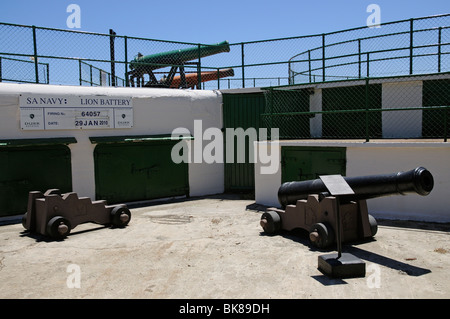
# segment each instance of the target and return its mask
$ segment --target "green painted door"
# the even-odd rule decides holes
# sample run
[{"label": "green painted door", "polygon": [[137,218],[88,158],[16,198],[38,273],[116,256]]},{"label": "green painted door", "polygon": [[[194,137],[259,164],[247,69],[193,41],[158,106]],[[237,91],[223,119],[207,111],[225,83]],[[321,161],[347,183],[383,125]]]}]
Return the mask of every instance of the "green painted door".
[{"label": "green painted door", "polygon": [[0,147],[0,216],[8,216],[26,213],[28,201],[28,193],[31,191],[39,191],[44,192],[49,189],[56,188],[61,190],[61,192],[72,192],[71,156],[70,149],[65,145],[48,145],[40,146]]},{"label": "green painted door", "polygon": [[98,144],[94,150],[95,168],[96,198],[105,200],[109,203],[113,203],[137,201],[176,196],[189,195],[188,163],[175,164],[171,158],[172,147],[179,141],[161,140],[160,141],[124,143]]},{"label": "green painted door", "polygon": [[[225,147],[224,153],[226,159],[226,147],[231,141],[226,141],[226,129],[231,129],[242,128],[244,131],[250,128],[254,128],[258,134],[261,125],[260,120],[260,114],[264,113],[265,103],[265,99],[263,93],[252,93],[250,94],[223,94],[223,119]],[[252,147],[249,138],[246,138],[244,147],[246,151],[244,163],[239,163],[237,157],[237,147],[238,141],[236,137],[233,142],[234,152],[234,157],[233,161],[225,163],[224,173],[225,179],[225,191],[229,192],[246,190],[254,190],[254,164],[249,157],[249,148]]]},{"label": "green painted door", "polygon": [[382,103],[382,88],[381,84],[371,84],[367,86],[362,85],[343,87],[325,88],[322,92],[322,107],[323,111],[338,111],[335,113],[329,113],[323,114],[323,122],[322,126],[324,138],[363,138],[368,137],[372,138],[381,137],[382,133],[382,121],[381,112],[338,112],[344,110],[352,110],[381,109]]},{"label": "green painted door", "polygon": [[319,178],[319,175],[341,174],[343,177],[346,173],[346,148],[340,147],[308,147],[286,146],[281,149],[282,178],[282,182],[310,180]]},{"label": "green painted door", "polygon": [[[423,110],[422,119],[423,122],[422,127],[422,137],[427,137],[432,138],[448,136],[449,129],[448,128],[450,120],[450,109],[445,110]],[[438,80],[429,80],[423,81],[423,88],[422,103],[423,107],[438,106],[450,106],[450,79],[440,79]],[[444,132],[446,128],[447,132]]]},{"label": "green painted door", "polygon": [[267,127],[279,128],[279,139],[292,139],[309,138],[311,137],[310,128],[310,121],[311,115],[305,115],[291,114],[298,112],[310,112],[310,99],[311,91],[307,89],[287,90],[265,90],[266,106],[264,119],[266,128]]}]

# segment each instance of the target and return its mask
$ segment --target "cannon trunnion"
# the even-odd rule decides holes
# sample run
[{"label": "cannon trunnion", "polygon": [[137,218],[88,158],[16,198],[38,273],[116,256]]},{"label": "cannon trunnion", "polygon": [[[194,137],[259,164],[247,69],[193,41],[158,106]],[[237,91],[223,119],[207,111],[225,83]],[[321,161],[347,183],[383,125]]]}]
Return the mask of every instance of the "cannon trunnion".
[{"label": "cannon trunnion", "polygon": [[308,231],[311,243],[318,248],[325,248],[336,242],[336,233],[335,229],[337,222],[336,211],[340,209],[340,225],[342,232],[342,242],[348,242],[373,237],[377,231],[377,223],[374,217],[369,214],[366,199],[394,195],[418,194],[424,196],[428,195],[434,187],[433,175],[423,167],[418,167],[413,170],[391,174],[353,177],[344,178],[355,194],[340,196],[339,200],[334,196],[330,195],[321,179],[305,181],[288,182],[281,185],[278,192],[278,199],[283,209],[270,208],[262,214],[260,223],[265,233],[274,233],[280,230],[285,230],[289,231],[298,228]]}]

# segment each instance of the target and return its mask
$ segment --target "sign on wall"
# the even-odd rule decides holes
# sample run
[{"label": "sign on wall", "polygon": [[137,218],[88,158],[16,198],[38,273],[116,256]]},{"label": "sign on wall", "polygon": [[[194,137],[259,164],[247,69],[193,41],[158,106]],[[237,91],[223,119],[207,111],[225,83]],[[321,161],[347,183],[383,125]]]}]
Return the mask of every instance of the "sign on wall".
[{"label": "sign on wall", "polygon": [[22,130],[56,130],[79,129],[111,129],[132,128],[133,124],[133,113],[132,98],[123,97],[93,96],[65,96],[33,94],[21,94],[19,98],[20,112],[20,121]]}]

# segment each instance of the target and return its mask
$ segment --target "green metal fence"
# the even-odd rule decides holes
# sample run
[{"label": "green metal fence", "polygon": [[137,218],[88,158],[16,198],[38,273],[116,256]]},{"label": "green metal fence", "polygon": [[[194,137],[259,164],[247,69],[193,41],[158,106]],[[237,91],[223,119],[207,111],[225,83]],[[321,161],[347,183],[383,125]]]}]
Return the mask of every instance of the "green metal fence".
[{"label": "green metal fence", "polygon": [[[353,34],[350,39],[342,32],[323,34],[320,46],[310,48],[292,57],[289,61],[290,84],[306,82],[321,82],[327,80],[358,78],[377,76],[385,76],[439,72],[448,71],[448,61],[450,34],[447,17],[443,15],[439,17],[419,18],[387,23],[382,25],[383,31],[373,32],[360,28],[346,31]],[[442,24],[433,24],[439,19]]]},{"label": "green metal fence", "polygon": [[[217,39],[217,44],[190,43],[117,35],[113,32],[105,34],[0,23],[0,78],[4,81],[78,85],[145,86],[208,89],[230,89],[260,87],[266,92],[266,113],[261,117],[267,127],[279,127],[281,138],[362,138],[366,140],[376,138],[448,138],[448,120],[450,64],[450,13],[384,23],[378,28],[361,27],[319,34],[236,43],[230,43]],[[6,61],[23,60],[6,70]]]},{"label": "green metal fence", "polygon": [[[47,63],[52,70],[48,81],[52,84],[79,85],[79,59],[109,73],[113,79],[117,76],[125,79],[125,86],[131,85],[130,78],[133,72],[133,60],[139,56],[152,56],[160,59],[150,59],[146,66],[154,68],[154,74],[145,74],[144,85],[150,82],[149,76],[154,76],[159,83],[170,74],[171,69],[176,67],[176,77],[194,73],[201,82],[202,72],[217,72],[222,69],[232,68],[235,75],[203,82],[199,88],[211,89],[224,88],[264,87],[312,82],[334,81],[340,79],[345,79],[446,72],[450,71],[450,14],[438,15],[384,23],[378,28],[361,27],[320,34],[228,44],[226,49],[211,55],[203,55],[201,51],[211,49],[213,45],[141,38],[118,35],[114,33],[106,34],[57,29],[23,25],[0,23],[0,56],[15,59],[28,60],[32,58],[34,62],[34,83],[44,83],[39,63]],[[181,59],[173,59],[164,54],[178,52]],[[24,66],[16,66],[17,80]],[[117,85],[112,79],[111,85]]]},{"label": "green metal fence", "polygon": [[79,80],[80,85],[99,86],[116,86],[122,87],[126,86],[126,80],[117,76],[113,77],[111,73],[94,66],[79,59]]},{"label": "green metal fence", "polygon": [[368,78],[362,79],[330,82],[312,83],[281,87],[269,87],[264,90],[266,99],[266,108],[262,116],[262,124],[268,128],[279,127],[280,139],[312,139],[316,138],[341,139],[363,139],[367,140],[381,138],[443,138],[446,142],[450,131],[450,72],[431,74],[396,77]]},{"label": "green metal fence", "polygon": [[[26,60],[14,58],[0,56],[0,82],[8,82],[31,83],[35,83],[36,64],[33,60],[35,59]],[[49,64],[47,63],[37,62],[38,78],[38,82],[40,83],[49,84]]]}]

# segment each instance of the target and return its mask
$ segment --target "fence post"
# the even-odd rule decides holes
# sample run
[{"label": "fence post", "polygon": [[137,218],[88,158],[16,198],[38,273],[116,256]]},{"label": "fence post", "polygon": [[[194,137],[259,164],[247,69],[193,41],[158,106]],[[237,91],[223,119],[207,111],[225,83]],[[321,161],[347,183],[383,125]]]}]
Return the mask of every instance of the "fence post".
[{"label": "fence post", "polygon": [[0,56],[0,82],[2,82],[2,59]]},{"label": "fence post", "polygon": [[325,34],[322,34],[322,79],[323,83],[325,80]]},{"label": "fence post", "polygon": [[79,65],[79,81],[81,87],[82,85],[82,72],[81,59],[78,59]]},{"label": "fence post", "polygon": [[365,117],[365,132],[366,142],[369,142],[369,100],[369,77],[366,77],[365,82],[365,110],[366,108]]},{"label": "fence post", "polygon": [[269,91],[270,93],[269,101],[270,113],[270,129],[268,134],[270,141],[271,139],[271,133],[273,126],[273,107],[274,95],[273,97],[274,91],[272,87],[271,87]]},{"label": "fence post", "polygon": [[439,27],[438,30],[438,73],[442,72],[441,71],[441,39],[442,27]]},{"label": "fence post", "polygon": [[311,83],[311,53],[309,49],[308,52],[308,60],[309,76],[309,83]]},{"label": "fence post", "polygon": [[245,72],[244,68],[245,70],[244,63],[244,44],[242,41],[241,46],[241,53],[242,69],[242,88],[245,88]]},{"label": "fence post", "polygon": [[410,53],[410,69],[409,73],[410,75],[413,74],[413,21],[414,21],[412,17],[410,20],[410,49],[409,47]]},{"label": "fence post", "polygon": [[93,82],[92,71],[92,65],[90,65],[90,85],[93,86]]},{"label": "fence post", "polygon": [[49,66],[48,62],[46,66],[47,74],[47,84],[49,84]]},{"label": "fence post", "polygon": [[220,87],[220,70],[221,69],[217,68],[217,82],[218,88],[217,88],[219,91]]},{"label": "fence post", "polygon": [[288,64],[288,85],[289,85],[293,84],[293,80],[290,79],[293,77],[293,73],[291,65],[291,61],[289,59]]},{"label": "fence post", "polygon": [[361,39],[358,39],[358,78],[361,78]]},{"label": "fence post", "polygon": [[197,89],[201,89],[201,56],[201,44],[198,44],[198,58],[197,75]]},{"label": "fence post", "polygon": [[449,109],[450,107],[448,106],[447,105],[444,109],[444,142],[447,142],[447,138],[448,124],[448,115]]},{"label": "fence post", "polygon": [[125,86],[127,87],[129,86],[128,71],[127,72],[128,64],[127,47],[127,36],[124,36],[124,56],[125,62],[124,60],[125,72]]},{"label": "fence post", "polygon": [[111,72],[112,86],[114,87],[116,86],[115,77],[115,38],[116,32],[113,31],[113,29],[109,29],[110,41],[110,48],[111,68]]},{"label": "fence post", "polygon": [[366,72],[366,77],[369,77],[370,72],[369,71],[369,53],[367,53]]},{"label": "fence post", "polygon": [[36,31],[36,26],[33,25],[32,27],[33,41],[33,48],[34,52],[33,54],[34,58],[35,70],[35,82],[38,83],[39,83],[39,76],[38,63],[37,50]]}]

